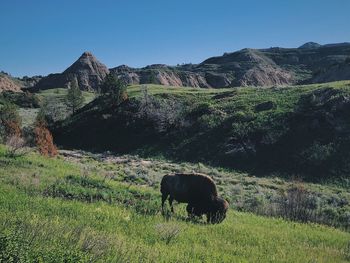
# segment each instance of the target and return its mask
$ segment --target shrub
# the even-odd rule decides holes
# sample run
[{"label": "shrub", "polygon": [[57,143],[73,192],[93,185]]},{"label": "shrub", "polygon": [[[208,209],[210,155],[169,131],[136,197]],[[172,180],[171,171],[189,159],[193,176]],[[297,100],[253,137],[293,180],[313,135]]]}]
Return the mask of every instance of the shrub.
[{"label": "shrub", "polygon": [[26,144],[24,139],[21,137],[17,135],[12,135],[8,137],[6,141],[7,150],[6,155],[10,157],[15,157],[23,155],[26,153],[25,148]]},{"label": "shrub", "polygon": [[40,100],[38,96],[34,94],[27,92],[28,91],[21,93],[14,92],[6,91],[2,93],[2,97],[7,100],[7,101],[16,105],[22,108],[39,108],[40,106]]},{"label": "shrub", "polygon": [[35,123],[34,133],[35,135],[35,139],[36,145],[41,155],[52,157],[56,156],[57,154],[57,149],[53,142],[53,138],[51,133],[48,128],[47,125],[46,121],[42,114],[39,113],[39,114]]},{"label": "shrub", "polygon": [[18,112],[17,107],[13,104],[6,102],[0,109],[0,134],[5,141],[7,137],[9,137],[14,135],[17,136],[21,136],[21,118]]},{"label": "shrub", "polygon": [[186,125],[183,118],[184,108],[183,104],[174,99],[161,99],[151,95],[149,95],[147,86],[142,86],[142,97],[139,104],[138,113],[139,118],[146,119],[152,122],[155,128],[159,132],[165,132],[172,128],[180,128]]},{"label": "shrub", "polygon": [[[350,228],[350,211],[346,211],[341,215],[339,220],[341,224],[345,227],[345,229],[349,230]],[[349,247],[350,249],[350,245],[349,243]],[[350,253],[350,250],[349,251]],[[349,255],[350,257],[350,254]]]},{"label": "shrub", "polygon": [[253,196],[245,200],[244,206],[245,210],[259,214],[266,214],[267,212],[265,206],[266,208],[265,200],[263,196]]},{"label": "shrub", "polygon": [[288,189],[282,194],[281,199],[279,203],[279,211],[281,216],[287,219],[290,219],[296,221],[306,222],[311,221],[315,221],[316,215],[316,209],[317,207],[315,199],[311,198],[310,193],[306,190],[302,184],[295,184]]},{"label": "shrub", "polygon": [[68,110],[66,106],[60,102],[60,100],[54,97],[48,97],[43,100],[43,101],[41,105],[40,111],[43,116],[45,116],[45,119],[48,125],[50,125],[55,122],[58,121],[65,119],[68,115]]},{"label": "shrub", "polygon": [[212,115],[205,115],[201,116],[198,120],[202,129],[212,129],[220,125],[221,124],[223,119],[222,116],[218,115],[210,114]]},{"label": "shrub", "polygon": [[329,159],[331,157],[335,150],[335,148],[333,144],[322,145],[317,142],[315,142],[301,154],[305,162],[308,162],[308,164],[314,166],[318,166]]}]

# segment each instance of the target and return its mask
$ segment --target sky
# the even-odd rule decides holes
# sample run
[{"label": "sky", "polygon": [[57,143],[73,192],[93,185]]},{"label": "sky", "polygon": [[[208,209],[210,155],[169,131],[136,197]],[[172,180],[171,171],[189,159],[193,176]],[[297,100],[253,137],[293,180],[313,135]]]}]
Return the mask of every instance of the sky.
[{"label": "sky", "polygon": [[40,0],[0,0],[0,69],[15,76],[45,75],[60,72],[69,66],[85,51],[90,51],[109,68],[124,64],[134,67],[140,67],[157,63],[173,65],[185,63],[199,63],[209,57],[221,55],[225,52],[232,52],[244,48],[297,47],[308,41],[313,41],[322,44],[344,42],[350,42],[350,0],[344,0],[183,0]]}]

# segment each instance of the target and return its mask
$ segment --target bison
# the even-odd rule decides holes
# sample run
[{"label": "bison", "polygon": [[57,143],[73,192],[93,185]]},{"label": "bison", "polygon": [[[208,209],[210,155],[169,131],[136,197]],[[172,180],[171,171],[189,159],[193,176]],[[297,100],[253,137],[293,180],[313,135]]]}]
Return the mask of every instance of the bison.
[{"label": "bison", "polygon": [[182,174],[169,174],[164,176],[161,181],[162,207],[162,211],[164,214],[164,204],[169,196],[168,200],[173,213],[174,211],[172,203],[174,199],[180,203],[186,203],[188,204],[186,209],[190,217],[206,215],[208,223],[220,223],[225,219],[228,206],[228,202],[218,196],[216,186],[213,180],[207,175],[196,173]]}]

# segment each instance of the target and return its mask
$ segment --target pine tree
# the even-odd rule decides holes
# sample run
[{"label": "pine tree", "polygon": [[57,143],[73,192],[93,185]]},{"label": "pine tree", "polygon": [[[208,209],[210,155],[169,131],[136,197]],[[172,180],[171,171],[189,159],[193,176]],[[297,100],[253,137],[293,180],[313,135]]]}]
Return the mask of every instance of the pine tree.
[{"label": "pine tree", "polygon": [[79,87],[76,78],[72,83],[71,81],[71,86],[68,90],[68,92],[65,99],[65,102],[68,108],[71,110],[71,111],[73,115],[76,111],[76,110],[82,107],[84,103],[84,99],[83,94]]},{"label": "pine tree", "polygon": [[113,75],[109,74],[106,78],[104,82],[101,86],[101,93],[104,95],[110,96],[110,97],[113,101],[114,104],[118,104],[122,102],[128,98],[127,91],[127,86],[124,82]]}]

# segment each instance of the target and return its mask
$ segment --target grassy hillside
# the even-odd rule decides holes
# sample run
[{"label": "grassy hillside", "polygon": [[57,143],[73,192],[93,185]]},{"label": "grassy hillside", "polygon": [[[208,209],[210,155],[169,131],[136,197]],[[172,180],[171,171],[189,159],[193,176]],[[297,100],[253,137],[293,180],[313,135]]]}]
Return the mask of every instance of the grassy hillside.
[{"label": "grassy hillside", "polygon": [[0,146],[0,221],[0,261],[44,262],[184,262],[346,262],[350,256],[349,233],[319,225],[294,223],[276,219],[269,219],[230,210],[227,219],[220,225],[206,225],[201,222],[189,222],[185,220],[184,206],[176,205],[176,215],[167,219],[159,214],[160,197],[157,188],[128,182],[122,169],[117,170],[115,177],[106,177],[96,165],[86,170],[76,163],[64,161],[61,157],[57,159],[46,159],[33,154],[13,159],[6,157],[5,149]]},{"label": "grassy hillside", "polygon": [[[54,114],[58,119],[62,119],[66,117],[68,113],[68,111],[64,101],[67,93],[67,89],[61,88],[56,89],[44,90],[37,93],[30,93],[26,92],[22,93],[4,92],[0,94],[0,107],[6,102],[12,103],[18,106],[20,115],[22,119],[22,123],[23,127],[30,127],[34,122],[38,112],[39,112],[40,106],[44,105],[44,107],[49,108],[51,112],[54,112]],[[83,91],[83,95],[85,100],[84,104],[90,103],[95,97],[95,93]]]},{"label": "grassy hillside", "polygon": [[[194,171],[209,175],[214,179],[221,194],[230,204],[234,210],[239,211],[252,212],[259,215],[274,217],[280,217],[303,222],[315,222],[350,230],[350,193],[348,188],[335,185],[324,185],[301,182],[297,180],[286,180],[273,176],[261,178],[250,174],[222,168],[208,166],[202,163],[175,162],[160,158],[143,158],[133,155],[115,155],[108,153],[97,154],[88,152],[62,150],[61,154],[65,160],[79,164],[83,171],[98,170],[98,174],[107,179],[117,179],[129,184],[151,187],[157,191],[162,177],[166,174],[173,173],[190,173]],[[292,204],[298,198],[298,207],[286,206],[286,204]],[[69,182],[75,181],[70,177]]]},{"label": "grassy hillside", "polygon": [[[40,91],[37,93],[36,94],[43,99],[49,99],[54,98],[58,100],[59,102],[63,103],[68,90],[67,88],[56,88],[54,89],[44,90]],[[92,92],[82,91],[85,101],[85,103],[89,103],[90,102],[95,98],[95,94]]]},{"label": "grassy hillside", "polygon": [[109,99],[101,97],[84,107],[78,114],[58,125],[54,133],[57,142],[65,147],[80,148],[99,151],[110,150],[121,153],[137,153],[145,156],[160,155],[173,159],[204,163],[228,167],[265,175],[273,173],[283,175],[300,177],[312,181],[337,181],[349,186],[349,164],[350,127],[347,121],[350,117],[350,81],[323,84],[286,87],[222,89],[190,89],[149,85],[146,90],[138,85],[129,88],[130,99],[117,108]]}]

